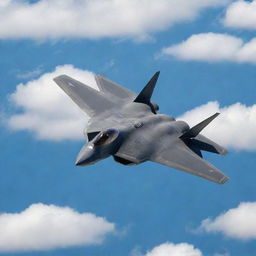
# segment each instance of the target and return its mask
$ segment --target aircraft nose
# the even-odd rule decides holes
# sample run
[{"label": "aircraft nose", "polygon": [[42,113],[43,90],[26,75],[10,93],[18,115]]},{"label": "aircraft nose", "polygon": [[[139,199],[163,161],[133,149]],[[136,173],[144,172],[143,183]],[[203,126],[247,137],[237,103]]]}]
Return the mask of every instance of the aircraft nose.
[{"label": "aircraft nose", "polygon": [[84,146],[83,146],[77,157],[75,164],[75,165],[79,166],[89,164],[91,163],[93,159],[92,159],[94,154],[94,150],[92,145],[86,145]]}]

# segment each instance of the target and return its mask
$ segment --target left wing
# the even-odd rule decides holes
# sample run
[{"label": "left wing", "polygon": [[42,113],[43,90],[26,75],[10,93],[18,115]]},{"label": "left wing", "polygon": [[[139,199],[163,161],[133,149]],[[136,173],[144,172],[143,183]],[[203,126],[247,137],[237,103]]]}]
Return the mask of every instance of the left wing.
[{"label": "left wing", "polygon": [[223,184],[228,181],[228,177],[226,176],[219,170],[216,167],[204,160],[190,149],[181,139],[177,139],[175,142],[171,142],[163,145],[162,149],[155,154],[150,160],[164,165],[184,171],[193,175],[195,175],[216,183]]},{"label": "left wing", "polygon": [[66,75],[61,75],[53,79],[58,85],[76,104],[85,112],[90,116],[104,112],[106,110],[114,108],[118,106],[111,100],[111,97],[106,95],[102,92],[96,90],[91,87],[84,84]]}]

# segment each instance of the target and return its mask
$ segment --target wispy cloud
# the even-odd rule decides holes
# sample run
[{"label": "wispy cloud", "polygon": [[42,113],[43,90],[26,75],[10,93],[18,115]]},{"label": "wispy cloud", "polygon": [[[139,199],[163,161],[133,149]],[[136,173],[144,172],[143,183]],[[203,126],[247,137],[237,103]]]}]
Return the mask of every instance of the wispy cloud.
[{"label": "wispy cloud", "polygon": [[40,66],[35,69],[31,71],[25,72],[20,72],[22,71],[17,72],[17,78],[22,79],[31,79],[36,77],[40,75],[43,71],[43,68],[44,67]]},{"label": "wispy cloud", "polygon": [[102,68],[100,69],[103,71],[107,71],[111,69],[115,66],[116,62],[114,59],[111,59],[105,63],[104,64]]},{"label": "wispy cloud", "polygon": [[232,62],[243,63],[251,63],[256,64],[256,38],[251,39],[249,42],[245,42],[240,38],[225,34],[207,33],[193,35],[186,40],[178,44],[167,47],[161,50],[161,54],[167,56],[172,56],[178,59],[186,61],[194,61],[217,62],[228,61]]},{"label": "wispy cloud", "polygon": [[244,240],[256,239],[256,202],[243,202],[236,208],[231,209],[221,214],[214,219],[209,218],[202,221],[201,226],[200,224],[199,230],[209,233],[218,233],[216,232],[222,233],[226,236],[233,238]]},{"label": "wispy cloud", "polygon": [[255,0],[251,1],[246,1],[240,0],[233,3],[227,8],[225,16],[223,20],[223,24],[228,27],[242,29],[255,30],[256,28],[256,2]]},{"label": "wispy cloud", "polygon": [[17,251],[47,250],[57,248],[63,248],[71,246],[101,244],[107,234],[113,233],[115,230],[115,225],[102,218],[90,213],[80,213],[68,207],[59,207],[54,205],[34,204],[23,211],[19,213],[0,213],[0,252]]},{"label": "wispy cloud", "polygon": [[212,256],[229,256],[231,255],[227,252],[223,252],[225,253],[216,253]]},{"label": "wispy cloud", "polygon": [[131,38],[141,40],[149,38],[151,33],[166,29],[176,23],[195,19],[203,8],[222,6],[229,2],[229,0],[179,0],[179,4],[174,0],[161,0],[157,1],[153,0],[96,0],[92,1],[86,0],[81,0],[78,2],[74,0],[67,1],[51,0],[40,0],[34,3],[30,3],[24,0],[20,1],[10,0],[1,0],[0,11],[0,39],[6,39],[27,38],[38,39],[79,38],[88,38],[92,39],[105,37],[126,38]]}]

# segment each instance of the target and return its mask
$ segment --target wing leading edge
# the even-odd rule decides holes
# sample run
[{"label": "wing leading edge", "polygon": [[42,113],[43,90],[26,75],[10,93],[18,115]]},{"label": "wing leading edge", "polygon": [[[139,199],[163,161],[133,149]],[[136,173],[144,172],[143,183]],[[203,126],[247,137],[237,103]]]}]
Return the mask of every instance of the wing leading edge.
[{"label": "wing leading edge", "polygon": [[201,177],[208,180],[219,184],[223,184],[228,181],[228,177],[226,176],[219,170],[214,166],[201,158],[188,147],[186,145],[181,139],[177,139],[176,143],[171,143],[167,146],[161,150],[154,156],[149,160],[180,170],[191,174],[197,176]]},{"label": "wing leading edge", "polygon": [[84,84],[66,75],[62,75],[55,78],[53,79],[65,93],[68,94],[71,99],[85,112],[90,116],[101,113],[106,110],[109,109],[116,107],[116,105],[110,98],[112,97],[107,97],[103,92],[99,91],[96,90],[91,87]]}]

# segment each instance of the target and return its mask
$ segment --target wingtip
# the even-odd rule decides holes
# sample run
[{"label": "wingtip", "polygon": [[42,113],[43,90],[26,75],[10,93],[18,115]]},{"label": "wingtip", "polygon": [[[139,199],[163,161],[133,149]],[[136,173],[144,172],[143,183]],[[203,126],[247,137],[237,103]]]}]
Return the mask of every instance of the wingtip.
[{"label": "wingtip", "polygon": [[58,77],[54,77],[53,80],[54,82],[58,81],[58,80],[60,76],[56,76]]},{"label": "wingtip", "polygon": [[97,78],[99,77],[100,78],[103,76],[99,74],[94,74],[94,77]]},{"label": "wingtip", "polygon": [[223,148],[220,152],[221,155],[227,155],[229,153],[227,149]]},{"label": "wingtip", "polygon": [[64,74],[57,76],[53,78],[53,81],[57,82],[58,81],[69,76],[66,75]]},{"label": "wingtip", "polygon": [[221,184],[223,184],[227,182],[228,180],[229,182],[229,178],[227,176],[223,176],[219,181],[218,183]]},{"label": "wingtip", "polygon": [[159,75],[160,75],[160,71],[158,71],[154,74],[153,78],[154,77],[158,79]]}]

